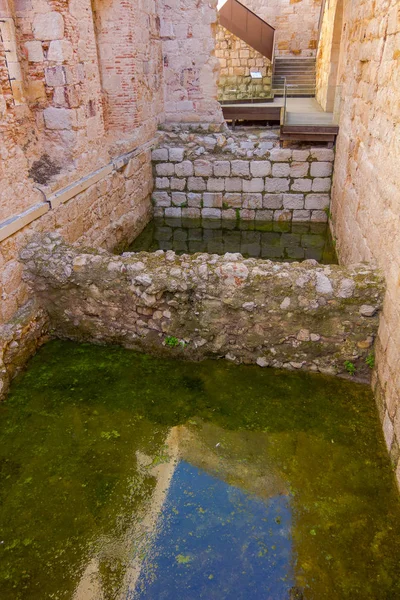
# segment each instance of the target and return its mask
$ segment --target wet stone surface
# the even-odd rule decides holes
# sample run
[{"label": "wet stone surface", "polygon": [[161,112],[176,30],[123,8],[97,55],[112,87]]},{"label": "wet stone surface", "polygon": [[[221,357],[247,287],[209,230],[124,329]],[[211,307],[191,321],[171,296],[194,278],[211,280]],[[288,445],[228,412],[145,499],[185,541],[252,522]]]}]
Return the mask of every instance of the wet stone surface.
[{"label": "wet stone surface", "polygon": [[398,558],[400,554],[400,502],[369,387],[321,375],[266,370],[214,361],[194,363],[154,358],[119,348],[84,345],[58,341],[45,345],[13,384],[9,398],[0,408],[0,600],[249,600],[294,600],[394,599],[400,597]]},{"label": "wet stone surface", "polygon": [[204,252],[211,254],[239,253],[246,257],[260,258],[281,261],[290,262],[314,259],[323,264],[337,264],[337,258],[328,223],[297,223],[250,221],[200,220],[192,219],[154,218],[127,250],[131,252],[165,250],[173,250],[178,254]]}]

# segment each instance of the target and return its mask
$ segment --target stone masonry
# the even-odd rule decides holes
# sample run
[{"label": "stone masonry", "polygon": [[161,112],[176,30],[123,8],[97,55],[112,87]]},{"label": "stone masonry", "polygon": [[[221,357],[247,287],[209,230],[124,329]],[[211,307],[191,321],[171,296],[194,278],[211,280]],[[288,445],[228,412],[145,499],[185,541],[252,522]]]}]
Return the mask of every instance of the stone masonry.
[{"label": "stone masonry", "polygon": [[275,51],[277,56],[305,56],[303,57],[315,56],[318,40],[318,26],[322,3],[322,0],[241,0],[242,3],[276,29],[276,42]]},{"label": "stone masonry", "polygon": [[333,170],[334,152],[327,148],[279,148],[278,133],[272,131],[259,134],[236,134],[225,132],[207,134],[166,131],[162,135],[157,147],[152,153],[154,167],[155,187],[153,195],[154,212],[156,216],[231,220],[300,221],[327,222],[330,203],[331,178]]},{"label": "stone masonry", "polygon": [[301,263],[275,263],[267,260],[245,259],[239,254],[214,255],[202,254],[177,256],[173,251],[130,253],[119,256],[93,250],[84,251],[65,244],[57,234],[37,236],[20,254],[26,266],[26,279],[49,314],[52,329],[62,338],[99,343],[115,343],[150,353],[196,360],[208,357],[223,357],[234,362],[256,363],[261,367],[270,366],[291,369],[304,369],[328,374],[345,373],[344,361],[349,360],[355,365],[360,375],[368,376],[368,367],[365,362],[377,331],[383,293],[383,283],[380,274],[366,265],[348,267],[322,266],[312,259]]},{"label": "stone masonry", "polygon": [[[220,63],[220,74],[218,82],[218,100],[223,101],[271,97],[272,75],[272,62],[244,42],[220,25],[217,30],[216,43],[216,55]],[[250,76],[252,72],[261,73],[262,79],[254,79]]]},{"label": "stone masonry", "polygon": [[[362,260],[378,264],[385,275],[387,289],[376,345],[376,368],[374,374],[374,388],[387,446],[400,484],[400,293],[399,282],[400,262],[399,243],[400,221],[400,188],[399,167],[400,163],[399,108],[400,70],[400,7],[397,0],[376,3],[370,0],[355,3],[346,0],[329,3],[324,17],[321,49],[318,59],[318,86],[322,97],[326,96],[332,58],[337,67],[335,84],[340,85],[342,97],[339,134],[337,145],[332,202],[333,230],[337,239],[340,260],[347,265]],[[336,24],[341,22],[346,25],[337,32]]]}]

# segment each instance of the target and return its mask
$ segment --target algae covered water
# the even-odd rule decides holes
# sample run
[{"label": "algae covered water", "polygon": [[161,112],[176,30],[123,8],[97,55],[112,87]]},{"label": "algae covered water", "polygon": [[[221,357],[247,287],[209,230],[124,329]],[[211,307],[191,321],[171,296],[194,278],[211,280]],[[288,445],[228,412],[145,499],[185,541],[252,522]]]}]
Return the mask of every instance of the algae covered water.
[{"label": "algae covered water", "polygon": [[8,401],[0,406],[0,600],[103,600],[288,599],[400,599],[400,503],[371,392],[366,386],[324,376],[232,365],[223,361],[189,362],[153,358],[116,347],[99,347],[56,341],[45,346],[30,363],[28,370],[14,382]]}]

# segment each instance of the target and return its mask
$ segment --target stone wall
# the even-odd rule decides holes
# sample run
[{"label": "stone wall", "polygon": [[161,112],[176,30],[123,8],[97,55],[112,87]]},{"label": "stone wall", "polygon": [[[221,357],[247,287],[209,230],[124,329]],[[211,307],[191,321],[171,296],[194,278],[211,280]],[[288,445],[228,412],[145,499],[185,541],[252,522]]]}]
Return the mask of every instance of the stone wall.
[{"label": "stone wall", "polygon": [[[375,261],[384,271],[387,287],[383,313],[381,317],[376,352],[375,390],[383,424],[386,442],[400,481],[400,305],[399,278],[400,263],[399,244],[400,218],[400,180],[398,174],[400,159],[399,126],[400,52],[400,8],[397,0],[376,3],[370,0],[355,3],[347,0],[343,2],[343,20],[345,27],[342,34],[338,81],[342,87],[343,100],[340,118],[340,129],[337,146],[332,204],[333,226],[342,263],[349,264],[362,260]],[[320,86],[326,79],[330,50],[329,39],[333,39],[331,12],[327,12],[322,32],[326,54],[320,53],[318,75]],[[336,10],[335,2],[330,2],[332,12]]]},{"label": "stone wall", "polygon": [[[0,295],[0,324],[7,323],[24,305],[30,297],[21,279],[21,266],[18,260],[19,249],[34,231],[60,230],[71,243],[81,241],[110,248],[132,236],[145,225],[151,214],[150,196],[153,185],[150,148],[163,114],[163,71],[158,2],[137,3],[134,11],[120,0],[55,2],[51,0],[23,1],[0,0]],[[16,82],[8,80],[16,75]]]},{"label": "stone wall", "polygon": [[163,134],[153,155],[155,186],[153,197],[156,216],[214,219],[226,219],[327,222],[330,203],[330,194],[334,155],[333,150],[325,148],[279,148],[278,133],[271,131],[259,135],[246,133],[241,136],[229,132],[204,135],[199,133],[175,132],[170,131]]},{"label": "stone wall", "polygon": [[[268,59],[220,25],[217,30],[215,54],[220,63],[220,74],[218,82],[218,99],[222,101],[255,98],[271,98],[272,74],[272,64]],[[258,72],[262,74],[262,79],[254,79],[250,76],[252,72]]]},{"label": "stone wall", "polygon": [[215,39],[217,19],[217,0],[199,0],[195,2],[188,0],[164,0],[161,4],[161,35],[163,43],[165,94],[165,112],[167,122],[209,122],[219,123],[223,121],[222,112],[217,99],[217,85],[219,62],[215,55]]},{"label": "stone wall", "polygon": [[20,254],[26,266],[26,278],[49,314],[51,325],[57,335],[64,338],[97,343],[114,343],[152,353],[197,360],[207,357],[224,357],[232,361],[292,369],[303,369],[330,374],[345,373],[345,360],[353,362],[360,377],[369,373],[365,360],[371,349],[376,332],[383,293],[382,279],[377,272],[365,265],[349,267],[322,266],[312,260],[301,263],[277,263],[256,259],[243,259],[239,254],[213,255],[201,254],[177,256],[174,252],[139,253],[117,256],[92,250],[84,251],[68,246],[55,234],[34,239]]},{"label": "stone wall", "polygon": [[322,0],[267,0],[241,0],[244,5],[254,12],[269,24],[276,29],[276,46],[275,50],[277,56],[315,56],[316,49],[318,44],[318,26],[321,9]]}]

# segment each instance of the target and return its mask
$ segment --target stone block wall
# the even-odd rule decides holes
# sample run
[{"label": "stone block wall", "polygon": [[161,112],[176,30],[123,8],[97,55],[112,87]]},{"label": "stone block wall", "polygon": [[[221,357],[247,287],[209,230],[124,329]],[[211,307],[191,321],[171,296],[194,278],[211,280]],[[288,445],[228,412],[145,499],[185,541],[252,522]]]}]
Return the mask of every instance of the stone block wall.
[{"label": "stone block wall", "polygon": [[[400,162],[399,111],[400,65],[400,7],[397,0],[376,3],[371,0],[356,2],[344,0],[342,8],[345,26],[341,32],[340,57],[337,82],[342,86],[342,100],[332,196],[333,229],[337,240],[340,259],[346,265],[362,260],[378,263],[385,275],[387,290],[376,344],[376,366],[374,382],[377,401],[383,425],[386,442],[400,481],[400,294],[399,281],[400,265],[399,242],[400,220],[400,183],[398,166]],[[338,1],[329,3],[322,30],[323,43],[318,63],[318,85],[326,84],[329,58],[334,41],[332,16],[342,4]]]},{"label": "stone block wall", "polygon": [[277,56],[315,56],[316,50],[318,43],[318,26],[321,9],[322,0],[267,0],[241,0],[243,4],[276,29],[276,45],[275,50]]},{"label": "stone block wall", "polygon": [[[240,254],[212,255],[202,254],[177,256],[174,252],[138,253],[119,256],[100,253],[94,250],[83,251],[67,245],[56,235],[35,238],[20,254],[26,266],[26,278],[50,316],[51,325],[59,337],[98,343],[114,343],[155,354],[198,360],[208,357],[224,357],[230,361],[292,369],[302,369],[329,374],[345,373],[344,361],[354,362],[360,376],[368,376],[369,370],[365,361],[376,333],[383,292],[382,278],[374,269],[364,265],[345,268],[338,266],[322,266],[313,261],[289,264],[253,259],[243,259]],[[176,348],[169,348],[168,339],[174,337]]]},{"label": "stone block wall", "polygon": [[151,218],[152,209],[150,200],[153,185],[150,150],[142,150],[130,157],[123,157],[108,169],[103,177],[99,178],[80,193],[78,184],[76,191],[68,201],[60,203],[56,208],[50,209],[48,205],[45,214],[0,243],[0,282],[2,297],[0,308],[0,399],[4,397],[12,378],[18,370],[24,366],[26,360],[46,338],[48,331],[48,319],[36,302],[31,302],[32,296],[31,292],[22,278],[22,266],[18,254],[36,232],[60,232],[70,243],[83,244],[112,251],[117,247],[136,237]]},{"label": "stone block wall", "polygon": [[163,0],[160,4],[161,28],[161,36],[163,44],[165,114],[167,122],[204,122],[223,123],[223,118],[221,109],[217,99],[217,83],[219,67],[219,62],[215,55],[215,38],[218,15],[217,10],[217,0],[198,0],[194,2],[187,0]]},{"label": "stone block wall", "polygon": [[[269,60],[223,27],[219,26],[217,30],[216,41],[216,49],[215,53],[220,63],[220,74],[218,82],[218,99],[222,101],[255,98],[271,98],[272,74],[272,64]],[[262,79],[254,79],[250,76],[252,72],[258,72],[262,74]]]},{"label": "stone block wall", "polygon": [[153,195],[154,212],[156,216],[211,219],[230,219],[277,221],[302,221],[327,222],[330,203],[331,178],[333,169],[334,153],[331,149],[306,147],[295,149],[278,147],[277,134],[273,132],[243,137],[223,133],[207,135],[165,132],[152,155],[154,167],[155,187]]}]

